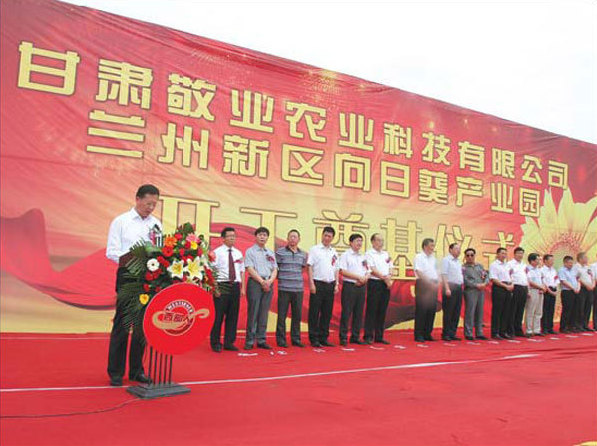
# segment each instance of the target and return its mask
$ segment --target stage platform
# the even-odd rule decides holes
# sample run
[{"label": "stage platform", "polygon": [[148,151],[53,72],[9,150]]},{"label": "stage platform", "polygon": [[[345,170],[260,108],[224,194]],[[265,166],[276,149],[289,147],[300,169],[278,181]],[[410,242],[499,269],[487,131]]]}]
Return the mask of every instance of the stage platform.
[{"label": "stage platform", "polygon": [[360,445],[577,445],[597,440],[597,334],[560,335],[511,341],[475,341],[414,343],[412,331],[390,331],[387,337],[393,344],[316,349],[312,347],[213,353],[207,341],[194,351],[174,359],[174,379],[192,389],[188,395],[150,400],[135,399],[123,388],[110,387],[105,373],[108,344],[108,334],[65,335],[4,333],[0,336],[1,355],[0,382],[1,413],[0,442],[3,446],[26,445],[128,445]]}]

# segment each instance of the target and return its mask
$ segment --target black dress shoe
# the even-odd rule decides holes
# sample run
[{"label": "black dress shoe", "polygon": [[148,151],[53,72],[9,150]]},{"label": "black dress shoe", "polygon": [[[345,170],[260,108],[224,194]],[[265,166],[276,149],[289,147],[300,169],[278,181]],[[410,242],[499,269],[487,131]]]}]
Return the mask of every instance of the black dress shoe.
[{"label": "black dress shoe", "polygon": [[234,345],[225,345],[224,348],[224,350],[231,351],[239,351],[239,348]]},{"label": "black dress shoe", "polygon": [[542,333],[535,333],[535,336],[543,337],[546,336]]},{"label": "black dress shoe", "polygon": [[370,345],[374,342],[370,339],[364,339],[363,342],[368,345]]},{"label": "black dress shoe", "polygon": [[525,333],[520,331],[516,331],[514,336],[517,337],[526,337]]},{"label": "black dress shoe", "polygon": [[443,336],[440,338],[444,341],[450,342],[452,339],[451,337],[447,336]]},{"label": "black dress shoe", "polygon": [[123,381],[122,378],[112,378],[111,376],[110,381],[110,385],[112,386],[119,387],[123,385]]},{"label": "black dress shoe", "polygon": [[550,330],[546,333],[553,334],[558,334],[558,332],[554,330]]},{"label": "black dress shoe", "polygon": [[486,336],[482,335],[480,336],[476,336],[476,339],[479,340],[488,340],[488,338]]},{"label": "black dress shoe", "polygon": [[490,336],[492,337],[490,338],[498,340],[504,339],[498,334],[495,334]]},{"label": "black dress shoe", "polygon": [[502,334],[499,335],[504,339],[512,339],[512,336],[506,333]]},{"label": "black dress shoe", "polygon": [[336,345],[327,341],[327,340],[321,342],[321,346],[330,347],[335,347]]},{"label": "black dress shoe", "polygon": [[244,349],[245,350],[252,350],[254,348],[253,344],[245,344]]},{"label": "black dress shoe", "polygon": [[392,344],[388,341],[384,339],[380,339],[382,340],[377,340],[374,342],[386,345],[389,345]]},{"label": "black dress shoe", "polygon": [[146,376],[143,372],[142,372],[133,377],[129,377],[130,380],[133,381],[139,382],[145,384],[149,384],[152,382],[150,378]]},{"label": "black dress shoe", "polygon": [[465,336],[465,339],[471,341],[475,340],[474,339],[474,337],[472,336]]},{"label": "black dress shoe", "polygon": [[258,342],[257,347],[262,349],[271,350],[272,348],[271,346],[266,343],[259,343]]},{"label": "black dress shoe", "polygon": [[320,342],[316,341],[315,342],[311,342],[311,346],[314,348],[319,348],[323,345]]},{"label": "black dress shoe", "polygon": [[367,342],[364,341],[360,339],[355,339],[350,341],[351,344],[363,345],[367,345]]},{"label": "black dress shoe", "polygon": [[294,341],[293,340],[292,345],[298,347],[303,348],[305,347],[305,343],[304,345],[301,341]]},{"label": "black dress shoe", "polygon": [[283,348],[287,348],[288,346],[289,345],[285,342],[279,342],[281,343],[277,343],[278,347]]},{"label": "black dress shoe", "polygon": [[425,342],[425,338],[421,337],[415,337],[415,342]]},{"label": "black dress shoe", "polygon": [[341,346],[345,346],[347,345],[347,341],[345,340],[340,340],[340,344]]},{"label": "black dress shoe", "polygon": [[527,338],[532,338],[533,336],[533,334],[529,333],[528,333],[523,336]]},{"label": "black dress shoe", "polygon": [[426,336],[424,337],[425,341],[429,341],[432,342],[437,340],[431,336]]},{"label": "black dress shoe", "polygon": [[451,339],[453,341],[461,341],[462,339],[460,338],[455,336],[451,336],[450,340]]},{"label": "black dress shoe", "polygon": [[220,353],[222,350],[222,346],[220,345],[215,345],[217,346],[212,346],[212,350],[215,352]]}]

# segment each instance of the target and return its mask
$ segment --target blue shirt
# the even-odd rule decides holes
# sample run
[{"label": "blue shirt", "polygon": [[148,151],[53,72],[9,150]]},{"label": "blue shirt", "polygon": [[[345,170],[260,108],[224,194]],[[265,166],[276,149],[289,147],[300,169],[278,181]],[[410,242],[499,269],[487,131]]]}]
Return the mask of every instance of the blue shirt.
[{"label": "blue shirt", "polygon": [[253,267],[259,275],[264,279],[269,279],[274,270],[278,268],[274,252],[267,248],[261,248],[256,244],[247,249],[245,256],[245,267]]},{"label": "blue shirt", "polygon": [[561,281],[566,281],[575,288],[578,286],[577,273],[576,269],[573,267],[569,269],[565,267],[561,267],[558,272],[558,276],[561,282],[561,286],[563,290],[572,290],[569,288]]}]

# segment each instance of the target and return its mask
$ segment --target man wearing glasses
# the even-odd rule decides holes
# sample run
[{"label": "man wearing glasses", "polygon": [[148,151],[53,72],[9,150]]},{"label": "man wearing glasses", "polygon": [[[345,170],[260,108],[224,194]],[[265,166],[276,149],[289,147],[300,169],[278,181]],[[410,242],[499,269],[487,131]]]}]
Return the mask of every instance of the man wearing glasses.
[{"label": "man wearing glasses", "polygon": [[[488,274],[480,264],[475,261],[476,250],[472,248],[465,249],[465,263],[463,267],[464,288],[465,310],[464,332],[466,340],[471,340],[475,339],[481,340],[487,340],[483,333],[483,325],[484,303],[485,296],[484,292],[488,283]],[[473,328],[475,333],[475,338],[473,336]]]}]

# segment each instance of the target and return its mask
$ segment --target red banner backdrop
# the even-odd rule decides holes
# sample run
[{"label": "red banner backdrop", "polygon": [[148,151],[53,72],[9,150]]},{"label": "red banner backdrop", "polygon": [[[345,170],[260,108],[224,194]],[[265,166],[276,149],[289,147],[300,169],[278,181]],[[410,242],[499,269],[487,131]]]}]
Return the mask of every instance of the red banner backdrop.
[{"label": "red banner backdrop", "polygon": [[274,233],[269,246],[282,243],[289,228],[300,229],[304,250],[318,242],[323,226],[330,225],[338,230],[334,244],[340,252],[347,248],[349,234],[381,232],[394,262],[396,278],[387,325],[412,319],[413,259],[424,237],[436,238],[438,258],[446,254],[449,242],[477,248],[479,260],[487,266],[497,247],[522,245],[528,251],[553,252],[560,262],[563,254],[587,250],[592,261],[597,253],[597,147],[378,84],[153,25],[49,0],[2,1],[1,207],[2,327],[5,331],[64,331],[108,329],[109,315],[88,310],[106,310],[114,306],[114,267],[103,255],[110,220],[131,207],[137,186],[151,181],[163,191],[157,214],[167,230],[189,220],[217,246],[219,229],[228,224],[238,227],[241,250],[251,245],[253,228],[264,224]]}]

